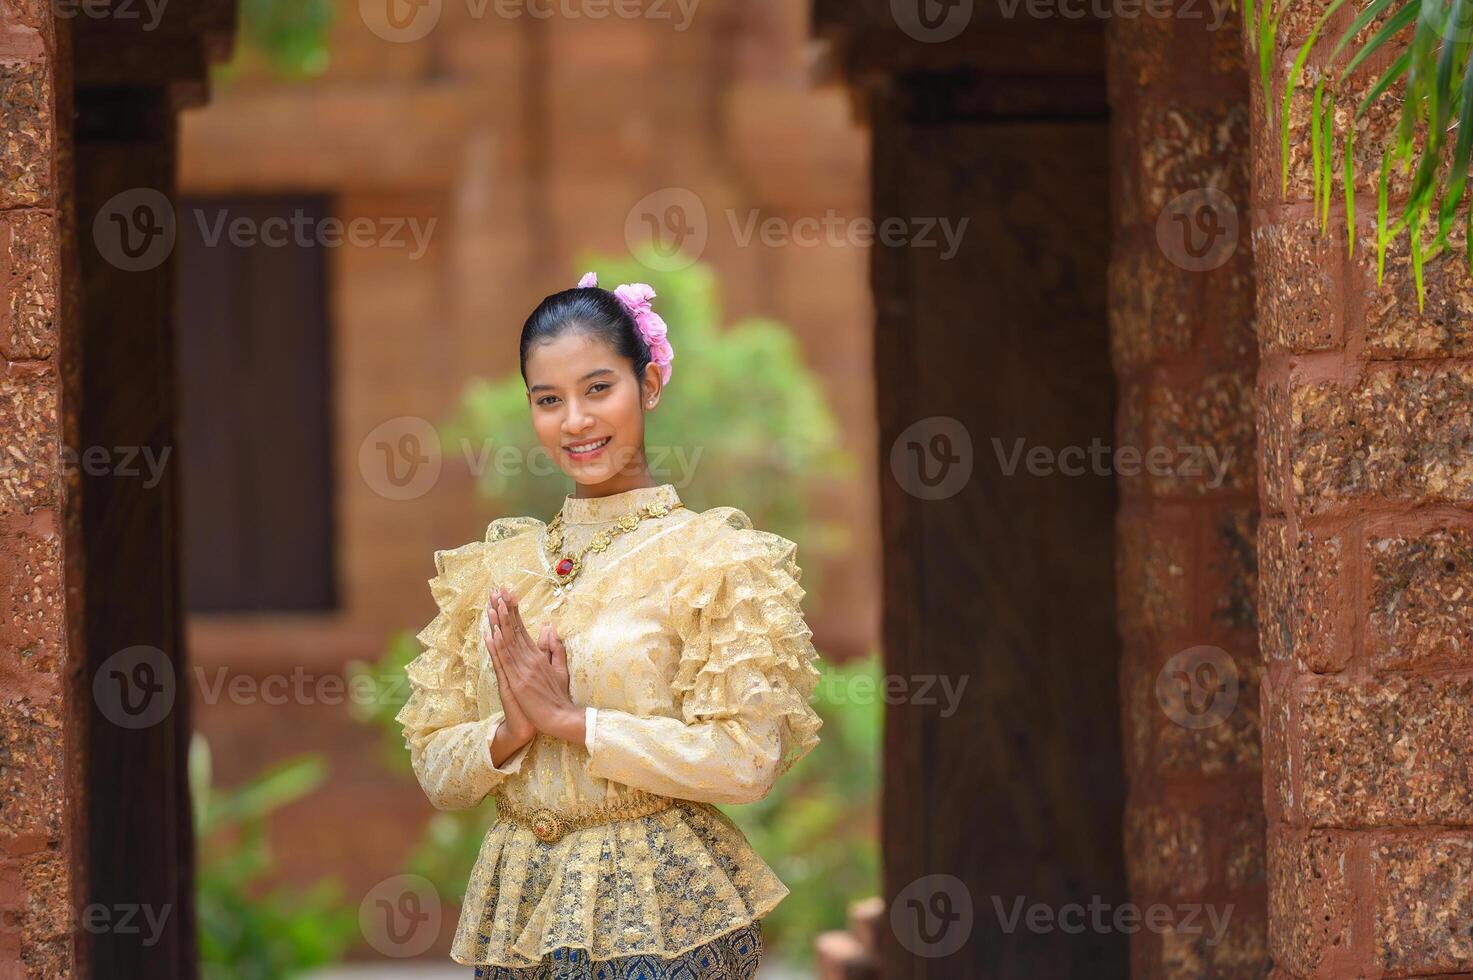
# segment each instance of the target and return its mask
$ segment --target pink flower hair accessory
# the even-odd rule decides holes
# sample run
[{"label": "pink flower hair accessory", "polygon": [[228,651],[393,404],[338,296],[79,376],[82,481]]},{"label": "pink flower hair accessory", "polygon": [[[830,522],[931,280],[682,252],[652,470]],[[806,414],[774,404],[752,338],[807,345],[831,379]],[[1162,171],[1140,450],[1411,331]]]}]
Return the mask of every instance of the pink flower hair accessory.
[{"label": "pink flower hair accessory", "polygon": [[[652,310],[651,301],[657,294],[650,285],[643,283],[632,283],[619,286],[612,292],[633,318],[638,332],[650,351],[652,360],[659,368],[663,384],[668,384],[672,373],[671,364],[674,358],[674,352],[667,338],[668,328],[664,320]],[[598,280],[595,272],[587,272],[579,282],[578,288],[598,287]]]}]

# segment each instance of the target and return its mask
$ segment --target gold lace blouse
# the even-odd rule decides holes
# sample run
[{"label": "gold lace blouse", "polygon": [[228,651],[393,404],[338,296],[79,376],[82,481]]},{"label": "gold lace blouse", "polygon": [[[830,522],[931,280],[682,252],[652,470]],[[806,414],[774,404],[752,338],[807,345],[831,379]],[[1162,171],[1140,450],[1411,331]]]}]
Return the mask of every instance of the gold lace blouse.
[{"label": "gold lace blouse", "polygon": [[[804,595],[793,541],[755,528],[745,513],[731,506],[696,513],[682,507],[615,536],[606,551],[585,553],[580,573],[559,589],[544,548],[546,524],[530,516],[494,520],[484,540],[435,554],[437,576],[429,581],[440,614],[417,636],[427,649],[407,667],[412,693],[398,715],[419,783],[436,808],[474,807],[489,794],[520,807],[578,811],[672,797],[678,804],[656,813],[577,829],[548,844],[521,823],[500,819],[489,829],[470,878],[451,954],[458,963],[532,966],[557,946],[583,947],[594,960],[641,953],[671,957],[767,914],[789,891],[716,804],[761,800],[781,775],[816,745],[821,721],[809,702],[818,680],[817,655],[799,603]],[[540,733],[497,768],[488,745],[504,715],[479,626],[490,588],[504,583],[516,591],[531,636],[552,621],[567,650],[572,699],[586,707],[586,747]],[[652,502],[680,503],[674,485],[666,484],[595,498],[565,498],[563,552],[574,553],[620,518]]]}]

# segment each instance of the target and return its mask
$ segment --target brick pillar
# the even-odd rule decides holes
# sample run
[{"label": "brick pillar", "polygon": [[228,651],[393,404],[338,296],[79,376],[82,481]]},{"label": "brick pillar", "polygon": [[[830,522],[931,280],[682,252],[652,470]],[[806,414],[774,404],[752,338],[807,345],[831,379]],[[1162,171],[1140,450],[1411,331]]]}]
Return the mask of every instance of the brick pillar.
[{"label": "brick pillar", "polygon": [[[1472,292],[1459,235],[1451,254],[1426,268],[1426,308],[1420,315],[1404,235],[1388,253],[1383,286],[1375,285],[1374,210],[1380,153],[1395,130],[1396,100],[1372,114],[1356,138],[1357,238],[1353,254],[1346,248],[1341,183],[1336,176],[1329,234],[1321,237],[1312,225],[1307,120],[1310,88],[1295,96],[1288,194],[1281,193],[1278,131],[1265,115],[1255,82],[1253,206],[1262,353],[1258,417],[1261,434],[1260,624],[1267,665],[1263,697],[1271,951],[1282,977],[1408,976],[1473,971],[1473,511],[1473,335],[1468,314]],[[1285,15],[1274,57],[1275,121],[1287,66],[1324,5],[1316,2]],[[1410,177],[1393,173],[1390,211],[1398,214]],[[1352,82],[1358,99],[1383,68],[1378,61]],[[1349,21],[1342,19],[1321,34],[1332,45]],[[1321,45],[1310,61],[1309,84],[1329,46]]]},{"label": "brick pillar", "polygon": [[[1255,614],[1255,484],[1253,386],[1257,360],[1252,328],[1253,280],[1247,228],[1249,84],[1235,14],[1214,31],[1204,11],[1188,0],[1172,14],[1111,19],[1108,29],[1114,243],[1110,271],[1112,354],[1119,384],[1118,447],[1161,454],[1153,472],[1119,457],[1117,538],[1122,712],[1129,793],[1125,812],[1125,850],[1132,902],[1144,909],[1159,903],[1172,909],[1170,929],[1141,929],[1132,935],[1132,975],[1139,977],[1258,977],[1268,972],[1257,682],[1260,672]],[[1182,911],[1184,904],[1211,907],[1195,914]]]},{"label": "brick pillar", "polygon": [[72,864],[73,836],[67,820],[67,752],[75,748],[68,726],[68,652],[63,581],[63,550],[66,497],[60,460],[62,384],[58,351],[58,284],[60,280],[57,107],[66,99],[48,4],[0,2],[0,107],[6,139],[0,142],[0,317],[0,422],[7,450],[0,465],[0,572],[7,604],[0,655],[0,977],[65,977],[72,973],[71,902],[81,889]]},{"label": "brick pillar", "polygon": [[78,885],[72,868],[66,809],[68,662],[62,582],[65,490],[59,465],[62,430],[57,325],[57,288],[60,272],[56,161],[58,62],[49,4],[0,0],[0,109],[7,138],[0,142],[0,305],[0,432],[5,440],[0,469],[0,590],[6,599],[0,630],[0,871],[0,977],[66,977],[72,972],[71,902]]}]

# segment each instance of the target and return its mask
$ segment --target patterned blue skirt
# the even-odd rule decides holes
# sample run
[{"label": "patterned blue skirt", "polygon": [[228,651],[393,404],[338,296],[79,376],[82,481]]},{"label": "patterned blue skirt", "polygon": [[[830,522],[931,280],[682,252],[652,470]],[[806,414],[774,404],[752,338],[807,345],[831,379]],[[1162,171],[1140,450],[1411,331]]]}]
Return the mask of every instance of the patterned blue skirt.
[{"label": "patterned blue skirt", "polygon": [[674,958],[665,958],[653,955],[633,955],[591,961],[586,950],[564,947],[547,954],[540,965],[522,968],[487,965],[475,966],[475,980],[751,980],[756,973],[763,947],[759,920],[721,935]]}]

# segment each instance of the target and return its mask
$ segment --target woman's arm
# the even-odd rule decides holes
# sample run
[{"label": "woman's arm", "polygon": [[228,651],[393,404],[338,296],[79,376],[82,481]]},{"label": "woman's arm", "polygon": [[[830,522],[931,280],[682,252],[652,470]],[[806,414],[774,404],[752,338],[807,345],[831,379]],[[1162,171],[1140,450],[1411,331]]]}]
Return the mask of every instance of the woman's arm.
[{"label": "woman's arm", "polygon": [[481,719],[475,695],[478,678],[468,662],[475,643],[476,625],[484,610],[483,593],[486,541],[435,553],[437,574],[429,583],[440,612],[417,636],[425,650],[405,668],[412,690],[395,719],[401,724],[415,775],[430,802],[438,809],[465,809],[479,804],[496,786],[518,772],[531,742],[530,736],[520,743],[497,698],[492,713]]},{"label": "woman's arm", "polygon": [[[476,806],[501,782],[518,772],[531,743],[530,739],[518,746],[509,745],[503,733],[504,712],[499,711],[484,719],[458,722],[450,719],[464,716],[464,712],[447,712],[440,717],[405,725],[405,735],[416,777],[433,806],[442,810],[464,809]],[[498,754],[504,759],[499,765],[493,761]]]},{"label": "woman's arm", "polygon": [[822,722],[810,702],[819,677],[810,631],[803,617],[794,543],[775,535],[726,527],[693,558],[672,598],[672,624],[683,645],[673,684],[680,717],[647,717],[616,709],[594,708],[585,712],[590,774],[667,796],[707,802],[746,803],[764,798],[781,775],[815,746]]}]

